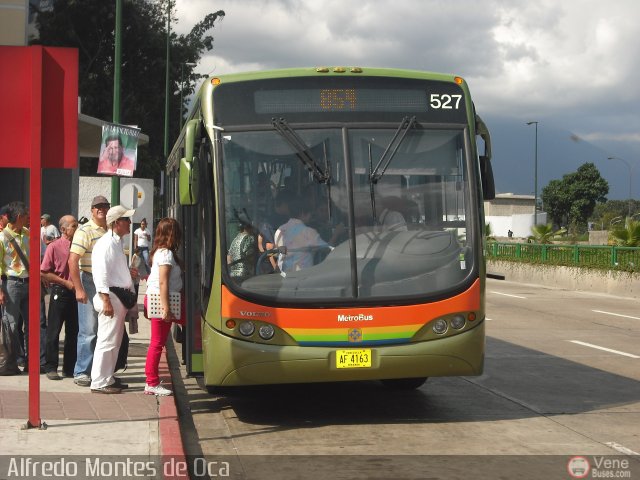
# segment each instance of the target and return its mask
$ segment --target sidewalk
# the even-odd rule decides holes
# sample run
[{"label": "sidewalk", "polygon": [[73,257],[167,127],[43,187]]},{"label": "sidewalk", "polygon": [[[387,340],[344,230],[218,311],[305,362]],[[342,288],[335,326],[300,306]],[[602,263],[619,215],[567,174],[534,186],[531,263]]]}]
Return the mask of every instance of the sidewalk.
[{"label": "sidewalk", "polygon": [[[150,336],[150,322],[140,314],[138,322],[139,332],[130,336],[130,341],[127,370],[116,373],[129,387],[120,394],[110,395],[92,393],[89,387],[76,386],[71,378],[55,381],[47,379],[45,375],[40,375],[40,418],[46,425],[46,429],[23,429],[28,419],[28,375],[0,376],[0,456],[23,455],[101,455],[117,455],[154,457],[162,455],[183,455],[174,397],[157,397],[144,394],[145,378],[144,370],[147,348]],[[170,389],[171,380],[165,352],[160,362],[160,377]],[[139,301],[141,305],[145,286],[141,286]]]}]

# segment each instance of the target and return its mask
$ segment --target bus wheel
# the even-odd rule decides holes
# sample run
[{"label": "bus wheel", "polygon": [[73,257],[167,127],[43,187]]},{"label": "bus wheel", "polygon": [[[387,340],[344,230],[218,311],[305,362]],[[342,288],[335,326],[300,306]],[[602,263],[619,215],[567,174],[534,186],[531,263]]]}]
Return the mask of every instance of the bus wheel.
[{"label": "bus wheel", "polygon": [[203,377],[196,377],[196,382],[201,390],[205,391],[208,393],[212,395],[216,395],[221,393],[220,388],[215,386],[207,385],[205,384],[204,379]]},{"label": "bus wheel", "polygon": [[208,394],[213,395],[219,395],[221,392],[219,387],[218,387],[207,385],[205,388]]},{"label": "bus wheel", "polygon": [[391,379],[381,380],[383,386],[390,389],[399,390],[409,390],[416,389],[420,387],[427,381],[427,377],[420,377],[416,378],[409,378]]}]

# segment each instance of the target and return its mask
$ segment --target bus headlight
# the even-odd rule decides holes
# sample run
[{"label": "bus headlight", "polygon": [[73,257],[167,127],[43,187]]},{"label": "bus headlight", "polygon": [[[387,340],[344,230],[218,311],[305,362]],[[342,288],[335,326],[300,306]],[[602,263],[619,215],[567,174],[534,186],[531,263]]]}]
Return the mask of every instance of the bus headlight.
[{"label": "bus headlight", "polygon": [[465,319],[463,315],[455,315],[451,320],[451,324],[452,328],[457,329],[459,330],[465,326]]},{"label": "bus headlight", "polygon": [[273,326],[269,324],[266,324],[259,327],[258,333],[261,338],[265,340],[269,340],[270,339],[274,336],[275,332]]},{"label": "bus headlight", "polygon": [[245,322],[240,323],[239,328],[238,328],[240,333],[245,336],[251,336],[255,331],[255,325],[251,322],[247,321],[243,321]]},{"label": "bus headlight", "polygon": [[434,333],[441,335],[445,333],[447,331],[448,327],[447,321],[443,319],[439,319],[434,322],[432,329],[433,328]]}]

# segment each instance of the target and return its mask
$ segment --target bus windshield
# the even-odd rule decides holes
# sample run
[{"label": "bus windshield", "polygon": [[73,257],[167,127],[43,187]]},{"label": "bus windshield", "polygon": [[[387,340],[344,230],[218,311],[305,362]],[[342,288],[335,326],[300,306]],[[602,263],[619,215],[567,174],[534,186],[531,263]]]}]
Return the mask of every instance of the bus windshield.
[{"label": "bus windshield", "polygon": [[475,208],[468,175],[470,163],[468,128],[426,129],[417,124],[407,122],[403,125],[385,124],[378,127],[356,125],[331,128],[312,128],[287,124],[285,134],[279,126],[266,130],[226,130],[221,136],[222,181],[220,194],[224,201],[222,231],[227,255],[223,278],[230,288],[246,297],[286,303],[322,300],[333,304],[353,304],[370,301],[404,302],[434,298],[466,285],[474,269],[473,234],[476,227],[467,212]]}]

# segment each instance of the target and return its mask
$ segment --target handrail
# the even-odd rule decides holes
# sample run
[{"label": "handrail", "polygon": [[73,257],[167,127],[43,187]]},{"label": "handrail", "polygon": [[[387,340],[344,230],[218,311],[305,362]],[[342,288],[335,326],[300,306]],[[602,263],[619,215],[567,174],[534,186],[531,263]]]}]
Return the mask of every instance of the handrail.
[{"label": "handrail", "polygon": [[547,244],[504,242],[488,242],[486,255],[488,259],[531,263],[595,268],[621,270],[636,272],[640,272],[640,247],[606,246],[567,244]]}]

